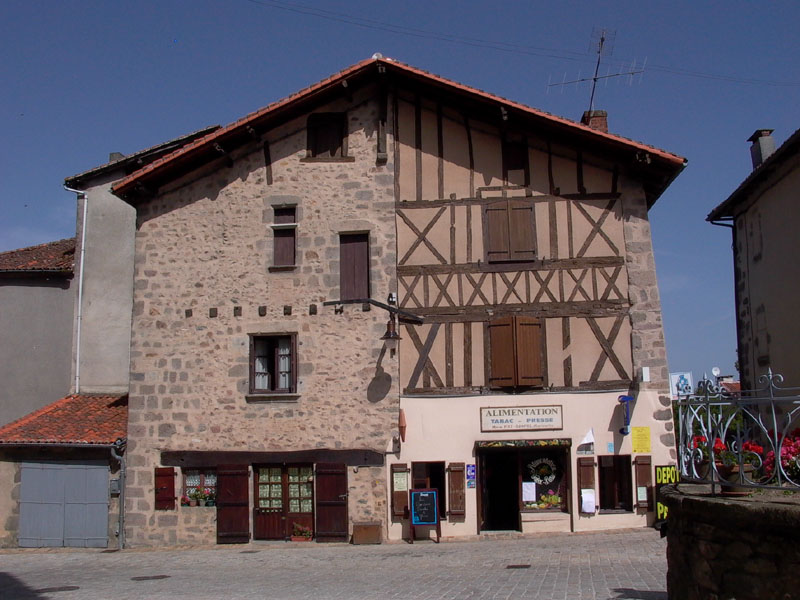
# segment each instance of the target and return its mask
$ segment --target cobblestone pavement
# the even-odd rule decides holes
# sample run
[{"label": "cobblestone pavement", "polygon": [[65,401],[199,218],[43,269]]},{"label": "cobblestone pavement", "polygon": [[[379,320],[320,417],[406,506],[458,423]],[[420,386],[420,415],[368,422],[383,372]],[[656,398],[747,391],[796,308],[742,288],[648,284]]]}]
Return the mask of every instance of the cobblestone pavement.
[{"label": "cobblestone pavement", "polygon": [[363,546],[279,542],[191,549],[103,551],[93,550],[29,550],[0,551],[0,599],[107,600],[146,599],[295,599],[332,600],[358,598],[486,599],[524,598],[529,600],[614,599],[666,600],[666,542],[652,529],[609,532],[543,535],[518,538],[434,543],[430,541]]}]

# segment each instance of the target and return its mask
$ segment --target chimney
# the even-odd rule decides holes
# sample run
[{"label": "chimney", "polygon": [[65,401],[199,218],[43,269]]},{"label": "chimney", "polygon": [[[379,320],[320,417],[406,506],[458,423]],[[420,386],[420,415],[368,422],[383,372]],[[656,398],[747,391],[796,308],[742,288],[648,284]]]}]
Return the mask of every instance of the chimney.
[{"label": "chimney", "polygon": [[119,152],[110,152],[109,155],[109,162],[115,162],[125,158],[125,155]]},{"label": "chimney", "polygon": [[754,170],[760,166],[775,150],[775,142],[771,135],[774,130],[770,129],[759,129],[754,132],[748,140],[752,143],[750,150],[753,167]]},{"label": "chimney", "polygon": [[593,129],[606,133],[608,132],[607,111],[601,110],[591,110],[589,111],[585,111],[581,119],[581,123]]}]

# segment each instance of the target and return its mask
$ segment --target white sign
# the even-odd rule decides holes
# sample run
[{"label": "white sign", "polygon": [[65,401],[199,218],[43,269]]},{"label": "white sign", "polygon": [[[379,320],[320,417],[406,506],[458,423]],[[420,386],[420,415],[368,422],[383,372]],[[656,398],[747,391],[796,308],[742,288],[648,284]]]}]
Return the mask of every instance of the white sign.
[{"label": "white sign", "polygon": [[690,392],[694,391],[692,372],[677,372],[673,373],[670,373],[670,392],[674,401],[678,396],[678,386],[682,389],[687,385]]},{"label": "white sign", "polygon": [[523,502],[537,502],[536,484],[535,482],[522,481],[522,498]]},{"label": "white sign", "polygon": [[562,407],[557,405],[549,406],[505,407],[484,407],[480,409],[481,415],[481,431],[520,431],[543,430],[563,430]]}]

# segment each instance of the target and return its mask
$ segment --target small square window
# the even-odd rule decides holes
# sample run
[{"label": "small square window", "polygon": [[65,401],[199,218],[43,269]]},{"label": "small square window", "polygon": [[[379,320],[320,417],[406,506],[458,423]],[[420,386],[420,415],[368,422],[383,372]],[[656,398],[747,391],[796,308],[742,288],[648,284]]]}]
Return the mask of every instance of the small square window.
[{"label": "small square window", "polygon": [[307,158],[342,158],[347,157],[347,118],[346,113],[314,113],[309,116],[307,127]]},{"label": "small square window", "polygon": [[201,469],[183,469],[184,483],[183,501],[203,499],[204,500],[212,500],[216,499],[217,479],[216,469]]},{"label": "small square window", "polygon": [[282,334],[278,335],[253,335],[250,339],[250,392],[256,394],[283,393],[292,393],[296,392],[295,338],[294,334]]}]

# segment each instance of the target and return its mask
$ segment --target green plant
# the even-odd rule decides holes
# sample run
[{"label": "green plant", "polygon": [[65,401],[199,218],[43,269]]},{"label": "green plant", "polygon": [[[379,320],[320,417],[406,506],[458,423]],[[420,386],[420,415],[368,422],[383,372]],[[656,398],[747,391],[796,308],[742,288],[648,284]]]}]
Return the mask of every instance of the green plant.
[{"label": "green plant", "polygon": [[303,537],[308,538],[312,537],[312,532],[311,528],[295,522],[292,529],[292,536],[297,537]]}]

